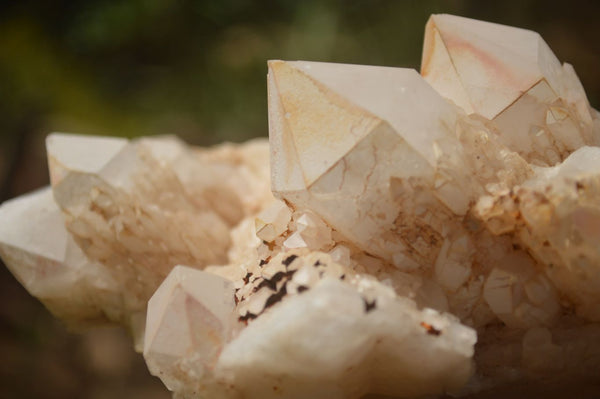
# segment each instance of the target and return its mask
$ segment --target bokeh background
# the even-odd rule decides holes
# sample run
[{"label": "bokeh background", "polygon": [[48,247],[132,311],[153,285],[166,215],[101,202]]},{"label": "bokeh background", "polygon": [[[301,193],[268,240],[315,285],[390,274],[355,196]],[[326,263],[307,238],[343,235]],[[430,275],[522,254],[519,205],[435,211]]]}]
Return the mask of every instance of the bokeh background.
[{"label": "bokeh background", "polygon": [[[431,13],[449,13],[532,29],[540,32],[560,59],[574,65],[594,106],[600,106],[600,2],[536,0],[504,1],[458,0],[386,1],[382,0],[316,1],[271,0],[261,1],[239,0],[206,1],[174,0],[72,1],[24,0],[0,2],[0,202],[48,183],[44,149],[44,136],[53,131],[132,137],[159,134],[176,134],[193,144],[206,145],[267,135],[266,64],[267,59],[298,59],[419,68],[425,21]],[[123,331],[104,328],[83,334],[70,333],[18,284],[4,266],[0,264],[0,398],[170,398],[160,382],[148,374],[141,356],[134,354]]]}]

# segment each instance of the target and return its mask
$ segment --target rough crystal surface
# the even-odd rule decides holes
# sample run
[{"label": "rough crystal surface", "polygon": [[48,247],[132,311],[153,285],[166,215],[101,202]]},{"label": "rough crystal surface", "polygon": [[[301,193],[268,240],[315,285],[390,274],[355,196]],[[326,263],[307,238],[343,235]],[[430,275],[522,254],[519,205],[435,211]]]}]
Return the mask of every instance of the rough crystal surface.
[{"label": "rough crystal surface", "polygon": [[[138,351],[142,348],[147,301],[175,264],[184,264],[197,268],[225,262],[230,245],[230,229],[248,215],[254,214],[273,199],[268,189],[268,151],[265,141],[250,142],[241,146],[225,145],[208,150],[193,150],[174,137],[146,138],[130,141],[124,139],[56,134],[47,137],[48,159],[52,188],[4,204],[0,209],[2,220],[2,256],[8,266],[30,292],[42,300],[47,307],[73,325],[84,324],[89,321],[121,323],[132,331]],[[59,296],[48,295],[46,286],[51,286]],[[54,281],[49,278],[55,275],[69,282]]]},{"label": "rough crystal surface", "polygon": [[524,157],[527,161],[538,165],[551,166],[563,160],[573,151],[583,145],[600,145],[600,136],[594,131],[591,110],[584,91],[571,64],[562,65],[539,34],[531,31],[449,15],[433,15],[427,23],[421,72],[425,79],[443,96],[451,100],[470,114],[478,114],[495,122],[500,141]]},{"label": "rough crystal surface", "polygon": [[460,396],[513,385],[526,387],[597,386],[600,351],[600,115],[591,107],[571,64],[561,64],[538,33],[449,15],[433,15],[427,23],[421,73],[408,69],[293,61],[268,62],[269,148],[262,141],[197,150],[172,137],[127,140],[54,134],[46,140],[52,186],[5,203],[0,208],[0,255],[16,278],[57,316],[75,326],[108,321],[129,327],[150,369],[179,398],[359,398],[369,394],[408,398],[449,394]]}]

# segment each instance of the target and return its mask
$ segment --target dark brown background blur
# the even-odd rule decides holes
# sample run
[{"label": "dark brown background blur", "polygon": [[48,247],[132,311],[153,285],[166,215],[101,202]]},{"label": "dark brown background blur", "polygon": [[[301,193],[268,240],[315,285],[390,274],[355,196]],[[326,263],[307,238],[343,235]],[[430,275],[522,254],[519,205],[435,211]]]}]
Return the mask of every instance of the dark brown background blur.
[{"label": "dark brown background blur", "polygon": [[[418,68],[425,23],[430,13],[451,13],[540,31],[560,59],[574,65],[594,106],[600,106],[600,2],[532,0],[486,2],[481,0],[365,1],[224,0],[220,1],[150,0],[105,1],[25,0],[0,3],[0,202],[48,183],[43,138],[52,130],[103,135],[134,136],[173,133],[192,143],[206,145],[267,135],[266,62],[267,58],[316,60]],[[71,334],[16,282],[4,266],[0,264],[0,398],[170,398],[158,380],[150,377],[140,356],[133,354],[127,337],[117,330],[99,330],[82,335]]]}]

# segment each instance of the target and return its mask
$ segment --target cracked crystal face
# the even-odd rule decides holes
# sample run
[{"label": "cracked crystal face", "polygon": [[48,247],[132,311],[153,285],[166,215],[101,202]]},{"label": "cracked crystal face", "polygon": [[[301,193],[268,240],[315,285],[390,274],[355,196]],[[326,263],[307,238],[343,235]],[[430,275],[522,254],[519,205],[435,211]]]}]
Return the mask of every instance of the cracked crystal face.
[{"label": "cracked crystal face", "polygon": [[411,269],[433,265],[440,250],[449,225],[458,226],[472,203],[491,184],[503,185],[507,178],[501,174],[510,167],[516,180],[526,177],[529,172],[528,165],[517,157],[508,155],[501,144],[492,144],[481,150],[484,141],[489,141],[489,134],[485,127],[471,121],[456,107],[446,101],[413,70],[304,62],[271,61],[269,65],[270,134],[272,167],[272,186],[274,193],[301,209],[311,209],[354,244],[402,268]]}]

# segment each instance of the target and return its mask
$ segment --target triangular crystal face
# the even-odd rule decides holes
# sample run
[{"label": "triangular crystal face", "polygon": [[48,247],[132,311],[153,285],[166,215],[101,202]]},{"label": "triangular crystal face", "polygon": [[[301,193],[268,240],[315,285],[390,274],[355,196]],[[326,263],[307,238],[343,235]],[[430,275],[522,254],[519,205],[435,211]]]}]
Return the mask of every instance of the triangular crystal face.
[{"label": "triangular crystal face", "polygon": [[[269,66],[269,84],[271,132],[270,136],[274,175],[273,190],[279,192],[300,190],[311,185],[332,167],[361,141],[385,121],[422,156],[431,163],[435,162],[433,142],[448,136],[456,120],[456,109],[442,98],[415,71],[410,69],[298,61],[294,62],[270,61]],[[293,165],[299,166],[304,180],[303,184],[299,182],[299,172]],[[287,182],[283,181],[284,176],[289,176]],[[281,165],[287,165],[284,171]]]},{"label": "triangular crystal face", "polygon": [[52,192],[48,187],[3,203],[0,207],[0,249],[5,246],[17,248],[25,254],[59,262],[64,262],[67,248],[68,237],[60,211],[52,199]]},{"label": "triangular crystal face", "polygon": [[190,359],[198,370],[211,369],[216,360],[215,356],[226,342],[234,326],[234,288],[231,282],[219,276],[184,266],[176,266],[167,277],[149,300],[144,342],[144,356],[151,372],[161,378],[168,387],[177,373],[177,364],[184,358]]},{"label": "triangular crystal face", "polygon": [[[288,127],[280,132],[282,144],[293,146],[304,180],[305,186],[309,186],[332,166],[373,129],[379,120],[367,111],[348,101],[348,93],[344,96],[335,91],[335,82],[343,87],[359,77],[362,71],[352,70],[356,66],[336,65],[337,74],[315,77],[311,72],[311,68],[328,71],[324,64],[303,62],[291,63],[273,60],[269,64],[274,86],[273,90],[282,108],[280,116]],[[291,150],[276,149],[280,152],[285,152],[294,157]],[[363,72],[369,72],[367,67]]]},{"label": "triangular crystal face", "polygon": [[55,186],[71,171],[76,171],[93,174],[100,174],[103,168],[127,146],[128,141],[122,138],[102,137],[97,137],[69,134],[53,133],[47,137],[46,144],[50,174],[52,185]]},{"label": "triangular crystal face", "polygon": [[[537,32],[449,15],[433,15],[427,25],[422,64],[422,74],[442,95],[452,100],[469,112],[473,111],[491,120],[513,102],[524,92],[544,78],[554,82],[561,69],[560,63]],[[453,68],[453,72],[447,73],[448,58]],[[455,90],[455,86],[461,86],[462,90]],[[466,92],[467,99],[463,98]]]},{"label": "triangular crystal face", "polygon": [[51,189],[47,187],[6,202],[0,206],[0,256],[8,268],[30,293],[39,298],[54,315],[64,319],[73,327],[80,327],[117,318],[113,306],[120,306],[115,292],[117,288],[113,280],[101,265],[86,258],[84,254],[66,230],[61,211],[54,201]]}]

